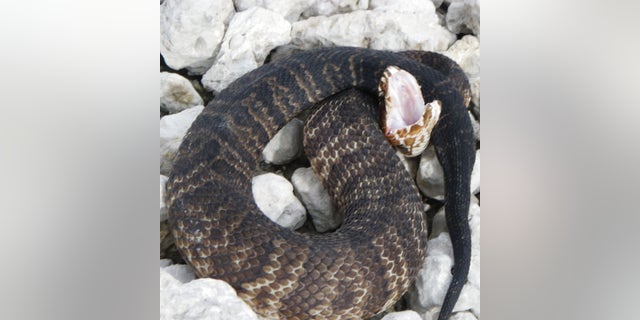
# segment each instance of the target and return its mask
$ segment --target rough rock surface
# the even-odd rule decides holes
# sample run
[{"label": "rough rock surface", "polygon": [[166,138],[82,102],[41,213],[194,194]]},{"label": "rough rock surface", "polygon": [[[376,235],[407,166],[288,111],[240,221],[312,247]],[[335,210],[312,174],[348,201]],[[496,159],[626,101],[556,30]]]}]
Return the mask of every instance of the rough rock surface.
[{"label": "rough rock surface", "polygon": [[203,101],[189,80],[177,74],[168,72],[161,72],[160,77],[160,109],[171,114],[179,112],[194,106],[203,105]]},{"label": "rough rock surface", "polygon": [[472,33],[478,36],[480,35],[480,0],[457,0],[450,3],[446,18],[447,28],[456,34],[461,33]]},{"label": "rough rock surface", "polygon": [[169,260],[161,260],[160,267],[160,319],[165,320],[176,319],[189,320],[212,319],[220,320],[259,319],[257,315],[237,296],[235,290],[224,281],[212,279],[196,279],[190,267],[183,265],[168,265]]},{"label": "rough rock surface", "polygon": [[184,136],[191,124],[204,108],[203,106],[196,106],[175,114],[165,116],[160,119],[160,173],[168,176],[170,172],[175,156]]},{"label": "rough rock surface", "polygon": [[311,5],[303,12],[302,16],[305,18],[316,16],[330,16],[338,13],[342,13],[349,12],[357,10],[366,10],[369,6],[369,0],[316,0],[310,3]]},{"label": "rough rock surface", "polygon": [[343,216],[338,213],[333,206],[328,192],[324,189],[320,181],[314,173],[312,168],[299,168],[293,172],[291,179],[292,183],[296,192],[302,201],[312,219],[316,231],[321,232],[325,232],[337,228],[343,220]]},{"label": "rough rock surface", "polygon": [[218,92],[227,87],[228,84],[248,72],[262,65],[270,51],[278,46],[286,44],[290,41],[290,33],[291,27],[290,23],[277,13],[260,7],[255,7],[235,14],[230,22],[214,65],[204,75],[202,81],[203,85],[206,89]]},{"label": "rough rock surface", "polygon": [[302,226],[306,220],[305,209],[301,202],[297,199],[293,193],[293,187],[289,181],[282,176],[272,173],[267,173],[253,177],[252,184],[252,192],[257,205],[260,210],[273,221],[284,227],[292,229],[296,229]]},{"label": "rough rock surface", "polygon": [[455,61],[460,65],[469,79],[472,95],[472,101],[476,106],[480,106],[480,46],[479,39],[471,35],[467,35],[457,41],[446,51],[442,53]]},{"label": "rough rock surface", "polygon": [[434,11],[436,7],[434,3],[432,2],[420,0],[407,0],[403,1],[391,0],[370,0],[369,9],[378,11],[399,12],[410,13],[414,13],[423,11],[430,12]]},{"label": "rough rock surface", "polygon": [[165,60],[166,64],[175,70],[186,68],[191,72],[197,74],[202,74],[212,65],[213,59],[217,53],[225,31],[226,22],[233,15],[234,11],[232,0],[166,0],[160,7],[160,26],[161,32],[160,51]]},{"label": "rough rock surface", "polygon": [[324,46],[355,46],[389,50],[399,50],[414,49],[432,51],[444,51],[456,40],[455,35],[440,25],[432,2],[423,2],[429,6],[429,10],[417,10],[413,12],[396,8],[387,9],[383,6],[376,10],[356,11],[324,17],[318,16],[292,23],[292,44],[297,47],[305,49]]},{"label": "rough rock surface", "polygon": [[422,319],[418,313],[414,311],[410,310],[406,310],[406,311],[397,312],[393,312],[386,315],[381,319],[383,320],[422,320]]},{"label": "rough rock surface", "polygon": [[278,13],[288,21],[293,22],[299,19],[303,11],[307,9],[314,1],[302,0],[235,0],[234,2],[237,10],[240,12],[255,7],[261,7],[272,11]]},{"label": "rough rock surface", "polygon": [[300,120],[295,118],[282,128],[268,143],[263,150],[263,159],[268,163],[280,165],[287,163],[302,155],[303,151],[303,133],[304,123]]},{"label": "rough rock surface", "polygon": [[293,22],[315,16],[329,16],[338,13],[350,12],[356,10],[363,10],[369,8],[369,2],[366,0],[317,0],[313,1],[303,0],[234,0],[237,11],[243,11],[256,6],[265,8],[280,14],[288,21]]}]

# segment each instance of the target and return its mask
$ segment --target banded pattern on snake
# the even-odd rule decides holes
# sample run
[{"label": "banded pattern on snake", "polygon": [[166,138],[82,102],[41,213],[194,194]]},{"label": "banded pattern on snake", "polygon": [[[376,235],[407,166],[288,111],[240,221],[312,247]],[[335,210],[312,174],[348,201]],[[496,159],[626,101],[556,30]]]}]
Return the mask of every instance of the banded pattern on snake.
[{"label": "banded pattern on snake", "polygon": [[[420,84],[425,101],[439,100],[443,103],[440,118],[432,133],[431,140],[445,174],[445,209],[455,257],[452,281],[439,318],[448,319],[467,276],[470,256],[470,234],[467,218],[470,194],[469,181],[475,155],[472,127],[465,108],[469,98],[469,86],[463,72],[454,62],[439,54],[419,52],[396,53],[358,48],[343,47],[308,50],[267,64],[238,79],[216,97],[193,123],[181,145],[167,185],[167,203],[170,225],[179,251],[199,276],[226,280],[256,312],[268,318],[295,319],[358,319],[370,317],[388,308],[407,290],[424,260],[427,235],[426,224],[418,191],[380,131],[375,112],[378,81],[387,65],[395,65],[413,74]],[[322,173],[323,183],[331,195],[338,210],[345,210],[345,220],[336,231],[324,234],[303,234],[280,227],[264,216],[254,203],[251,192],[251,179],[259,161],[260,152],[272,136],[294,116],[318,104],[323,111],[311,116],[305,148],[316,173]],[[360,135],[347,133],[364,132]]]}]

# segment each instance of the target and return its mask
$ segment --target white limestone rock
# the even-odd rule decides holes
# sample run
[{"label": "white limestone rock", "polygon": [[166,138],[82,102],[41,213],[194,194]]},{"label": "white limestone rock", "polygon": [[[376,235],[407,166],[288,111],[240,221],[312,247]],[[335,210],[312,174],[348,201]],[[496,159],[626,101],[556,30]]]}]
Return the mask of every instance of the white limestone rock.
[{"label": "white limestone rock", "polygon": [[449,30],[457,34],[470,32],[477,36],[480,36],[480,0],[455,0],[457,1],[452,1],[448,8],[446,19],[447,27]]},{"label": "white limestone rock", "polygon": [[406,310],[404,311],[396,312],[392,312],[384,316],[381,320],[422,320],[422,319],[418,313],[412,310]]},{"label": "white limestone rock", "polygon": [[272,11],[259,7],[253,7],[247,10],[235,14],[228,27],[214,65],[205,73],[202,79],[202,83],[205,88],[217,93],[228,86],[227,85],[246,73],[262,65],[271,50],[278,46],[289,43],[291,39],[291,24],[280,15]]},{"label": "white limestone rock", "polygon": [[416,291],[411,293],[410,298],[411,309],[423,312],[435,306],[440,306],[443,300],[451,280],[451,275],[450,271],[453,264],[453,258],[451,242],[448,233],[442,232],[436,237],[429,240],[427,246],[427,256],[420,271],[418,273],[415,283],[415,287]]},{"label": "white limestone rock", "polygon": [[333,206],[330,196],[314,173],[312,168],[297,168],[294,172],[291,178],[292,183],[296,192],[302,201],[312,219],[314,226],[318,232],[325,232],[337,228],[343,220],[343,216],[338,213]]},{"label": "white limestone rock", "polygon": [[[435,216],[433,224],[434,230],[428,243],[427,255],[424,264],[417,277],[415,289],[411,291],[409,301],[412,309],[423,313],[423,319],[437,319],[437,315],[451,280],[450,270],[453,264],[453,254],[450,237],[446,231],[445,213],[443,209]],[[466,310],[471,310],[471,315],[479,318],[480,314],[480,208],[477,201],[473,196],[469,211],[469,223],[471,231],[471,239],[472,245],[470,269],[468,275],[468,279],[454,308],[454,312]]]},{"label": "white limestone rock", "polygon": [[197,116],[201,113],[205,106],[196,106],[172,115],[163,116],[160,120],[160,173],[164,175],[169,175],[177,151],[187,131]]},{"label": "white limestone rock", "polygon": [[[478,318],[474,316],[471,312],[463,311],[459,311],[461,312],[456,312],[452,314],[448,320],[477,320]],[[422,319],[425,320],[438,320],[440,309],[440,307],[435,307],[430,309],[423,313],[422,314]]]},{"label": "white limestone rock", "polygon": [[466,35],[457,41],[447,50],[442,53],[458,63],[465,73],[469,76],[479,75],[480,71],[480,43],[477,37],[470,35]]},{"label": "white limestone rock", "polygon": [[342,13],[350,12],[358,10],[366,10],[369,6],[369,0],[317,0],[310,2],[310,6],[301,14],[305,18],[317,16],[330,16],[335,14]]},{"label": "white limestone rock", "polygon": [[403,1],[391,0],[370,0],[369,9],[379,11],[401,12],[408,13],[414,13],[424,11],[430,12],[435,11],[435,5],[433,2],[421,0],[407,0]]},{"label": "white limestone rock", "polygon": [[480,106],[480,43],[477,37],[471,35],[467,35],[457,41],[446,51],[442,53],[458,63],[468,77],[471,88],[472,97],[472,101],[476,106]]},{"label": "white limestone rock", "polygon": [[171,260],[169,259],[160,259],[160,263],[159,264],[160,268],[163,268],[168,266],[172,264]]},{"label": "white limestone rock", "polygon": [[201,319],[234,320],[240,319],[255,320],[259,319],[249,306],[240,299],[233,288],[224,281],[209,278],[197,279],[189,267],[185,265],[176,265],[164,266],[161,260],[160,275],[160,320],[197,320]]},{"label": "white limestone rock", "polygon": [[194,106],[203,105],[203,100],[194,88],[190,81],[178,74],[167,72],[160,72],[160,108],[165,111],[172,114],[176,113]]},{"label": "white limestone rock", "polygon": [[446,219],[445,214],[444,207],[443,205],[434,216],[432,223],[432,231],[429,236],[431,238],[436,238],[440,233],[444,232],[448,232],[448,229],[446,223]]},{"label": "white limestone rock", "polygon": [[[421,157],[416,180],[418,187],[423,194],[430,198],[438,200],[444,200],[444,172],[436,156],[435,149],[430,145],[424,152]],[[471,194],[475,194],[479,192],[480,188],[480,150],[476,150],[476,160],[472,171],[470,187]]]},{"label": "white limestone rock", "polygon": [[303,0],[234,0],[237,11],[243,11],[256,6],[271,10],[281,15],[290,22],[293,22],[315,16],[329,16],[338,13],[344,13],[359,10],[366,10],[369,6],[369,0],[317,0],[313,1]]},{"label": "white limestone rock", "polygon": [[[292,24],[292,44],[297,47],[305,49],[329,46],[353,46],[387,50],[404,50],[413,49],[431,51],[444,51],[456,40],[455,35],[440,25],[432,3],[426,1],[414,11],[407,7],[400,9],[390,5],[376,10],[356,11],[324,17],[314,17],[296,22]],[[419,9],[429,5],[429,10]]]},{"label": "white limestone rock", "polygon": [[473,313],[469,312],[459,312],[454,314],[448,319],[451,320],[477,320],[478,318]]},{"label": "white limestone rock", "polygon": [[435,150],[433,146],[429,146],[421,155],[419,167],[416,180],[418,187],[423,194],[431,198],[439,200],[444,200],[444,172],[436,156]]},{"label": "white limestone rock", "polygon": [[266,162],[280,165],[288,163],[292,161],[303,154],[303,134],[304,124],[301,120],[294,118],[279,131],[268,143],[263,150],[263,158]]},{"label": "white limestone rock", "polygon": [[163,175],[160,175],[160,220],[161,222],[167,219],[168,218],[167,214],[167,210],[165,200],[166,183],[168,179],[168,177]]},{"label": "white limestone rock", "polygon": [[277,13],[284,17],[288,22],[294,22],[300,19],[302,12],[306,10],[315,3],[313,1],[303,0],[234,0],[237,11],[244,11],[253,7],[261,7]]},{"label": "white limestone rock", "polygon": [[273,173],[268,173],[256,176],[252,180],[252,190],[255,202],[260,210],[273,221],[286,228],[294,230],[302,226],[306,219],[306,214],[305,209],[301,202],[295,197],[291,183],[283,177]]},{"label": "white limestone rock", "polygon": [[192,268],[186,265],[182,264],[172,264],[170,259],[160,259],[161,277],[163,273],[165,273],[170,276],[174,279],[182,283],[186,283],[196,279],[195,275]]},{"label": "white limestone rock", "polygon": [[186,68],[192,73],[201,74],[211,67],[214,58],[218,52],[222,40],[225,33],[226,24],[233,14],[234,9],[232,0],[167,0],[160,6],[160,51],[167,65],[175,70]]}]

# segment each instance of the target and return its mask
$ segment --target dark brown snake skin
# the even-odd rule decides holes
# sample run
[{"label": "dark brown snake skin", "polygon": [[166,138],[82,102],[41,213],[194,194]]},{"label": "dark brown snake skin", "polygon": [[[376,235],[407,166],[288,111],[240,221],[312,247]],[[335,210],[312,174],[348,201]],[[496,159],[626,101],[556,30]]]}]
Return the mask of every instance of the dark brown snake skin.
[{"label": "dark brown snake skin", "polygon": [[[467,277],[470,254],[470,234],[466,218],[469,204],[469,178],[475,155],[473,134],[465,106],[468,102],[469,86],[463,72],[452,61],[437,54],[413,52],[401,54],[357,48],[324,48],[300,53],[272,62],[245,75],[219,94],[193,123],[182,143],[167,184],[167,201],[170,225],[180,252],[198,276],[221,279],[232,285],[244,301],[263,317],[286,319],[360,319],[370,317],[392,306],[410,286],[425,258],[427,234],[421,199],[416,187],[380,131],[376,111],[377,84],[385,67],[395,65],[413,74],[421,85],[426,102],[438,98],[444,103],[441,118],[433,132],[431,140],[445,173],[447,222],[454,246],[455,262],[452,281],[439,318],[447,319]],[[261,213],[254,202],[251,190],[251,179],[258,164],[260,152],[277,131],[293,117],[321,101],[321,108],[307,120],[305,151],[333,199],[337,209],[345,211],[345,219],[338,230],[324,234],[303,234],[280,227]]]}]

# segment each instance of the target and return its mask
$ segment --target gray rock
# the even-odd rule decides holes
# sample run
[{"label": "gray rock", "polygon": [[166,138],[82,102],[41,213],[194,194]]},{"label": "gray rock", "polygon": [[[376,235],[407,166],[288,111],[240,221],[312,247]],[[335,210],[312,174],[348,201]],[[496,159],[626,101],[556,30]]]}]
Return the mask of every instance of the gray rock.
[{"label": "gray rock", "polygon": [[[449,319],[450,320],[475,320],[479,319],[477,318],[470,312],[460,311],[462,312],[457,312],[453,313]],[[437,320],[439,315],[440,309],[440,307],[434,307],[421,314],[423,320]]]},{"label": "gray rock", "polygon": [[167,219],[168,218],[167,214],[167,210],[164,197],[165,197],[166,183],[168,179],[168,177],[163,175],[160,175],[160,220],[161,222]]},{"label": "gray rock", "polygon": [[439,163],[436,156],[435,150],[433,146],[429,146],[421,155],[419,167],[416,180],[418,187],[423,194],[431,198],[439,200],[444,200],[444,175],[442,167]]},{"label": "gray rock", "polygon": [[291,178],[292,183],[296,192],[302,201],[312,219],[314,226],[318,232],[325,232],[337,228],[343,220],[343,216],[338,213],[333,206],[330,196],[314,173],[312,168],[300,168],[295,170]]},{"label": "gray rock", "polygon": [[452,1],[448,8],[447,16],[446,18],[447,28],[456,34],[470,32],[478,36],[480,35],[480,0],[457,0],[456,1]]},{"label": "gray rock", "polygon": [[457,41],[446,51],[442,53],[455,61],[459,64],[469,79],[472,96],[472,101],[476,106],[480,106],[480,46],[479,39],[471,35],[467,35]]},{"label": "gray rock", "polygon": [[431,11],[408,12],[408,8],[401,12],[382,9],[378,10],[357,11],[325,17],[314,17],[296,22],[292,24],[292,44],[303,49],[327,46],[354,46],[388,50],[402,50],[415,49],[431,51],[445,51],[455,40],[455,35],[440,25],[432,3],[428,2],[431,7]]},{"label": "gray rock", "polygon": [[[444,175],[443,170],[436,156],[433,146],[429,146],[422,155],[420,159],[420,163],[416,180],[418,187],[422,193],[431,198],[439,200],[444,200]],[[480,186],[480,151],[476,150],[476,160],[472,171],[470,189],[472,194],[479,192]]]},{"label": "gray rock", "polygon": [[214,58],[218,51],[225,32],[225,25],[233,14],[234,9],[232,0],[167,0],[160,6],[160,51],[167,65],[175,70],[186,68],[194,74],[203,74],[212,64]]},{"label": "gray rock", "polygon": [[293,22],[315,16],[329,16],[338,13],[344,13],[356,10],[366,10],[369,6],[369,0],[317,0],[313,1],[303,0],[234,0],[237,11],[243,11],[255,7],[261,7],[275,12],[281,15],[290,22]]},{"label": "gray rock", "polygon": [[160,259],[160,264],[159,262],[160,268],[163,268],[168,266],[172,264],[171,260],[169,259]]},{"label": "gray rock", "polygon": [[[432,234],[428,243],[427,256],[416,280],[415,290],[411,291],[409,295],[411,308],[423,313],[423,319],[437,319],[438,312],[451,280],[450,270],[453,264],[453,253],[449,233],[442,231]],[[459,311],[471,310],[473,316],[480,318],[480,208],[476,200],[472,200],[470,204],[469,217],[471,231],[472,251],[470,268],[468,279],[454,308],[454,312]],[[446,229],[444,219],[444,211],[440,210],[434,219],[434,228],[441,230]]]},{"label": "gray rock", "polygon": [[468,76],[475,76],[480,74],[480,43],[477,37],[470,35],[466,35],[454,43],[453,43],[451,47],[442,53],[457,62],[463,70]]},{"label": "gray rock", "polygon": [[381,320],[422,320],[422,319],[418,313],[414,311],[410,310],[406,310],[404,311],[396,312],[392,312],[384,316]]},{"label": "gray rock", "polygon": [[369,9],[379,11],[401,12],[404,13],[432,12],[434,12],[436,7],[434,3],[429,1],[417,0],[407,0],[403,1],[391,0],[370,0]]},{"label": "gray rock", "polygon": [[259,209],[268,217],[273,221],[286,228],[294,230],[302,226],[306,219],[306,214],[305,209],[301,202],[297,199],[293,193],[293,187],[290,182],[283,177],[273,173],[268,173],[256,176],[252,180],[252,190],[254,199]]},{"label": "gray rock", "polygon": [[280,165],[288,163],[301,156],[303,152],[303,134],[304,124],[301,120],[294,118],[277,133],[268,143],[263,150],[263,158],[266,162]]},{"label": "gray rock", "polygon": [[427,256],[420,271],[418,273],[415,283],[415,290],[410,295],[410,301],[411,309],[423,312],[433,307],[441,305],[451,279],[451,275],[450,271],[453,264],[452,249],[450,238],[448,233],[442,232],[436,237],[429,240],[427,246]]},{"label": "gray rock", "polygon": [[469,312],[457,312],[448,319],[451,320],[477,320],[478,318],[473,313]]},{"label": "gray rock", "polygon": [[161,72],[160,77],[160,108],[165,111],[172,114],[179,112],[194,106],[203,105],[203,100],[194,88],[190,81],[178,74],[166,72]]},{"label": "gray rock", "polygon": [[196,106],[172,115],[163,116],[160,120],[160,173],[164,175],[169,175],[177,151],[187,131],[197,116],[201,113],[205,106]]},{"label": "gray rock", "polygon": [[228,27],[214,65],[205,73],[202,79],[202,84],[206,89],[218,92],[227,87],[230,83],[246,73],[262,65],[270,51],[278,46],[286,44],[291,40],[290,32],[292,26],[282,16],[272,11],[259,7],[253,7],[247,10],[235,14]]},{"label": "gray rock", "polygon": [[192,268],[186,265],[180,264],[172,264],[169,259],[164,259],[160,261],[161,274],[165,273],[170,276],[174,279],[182,283],[186,283],[196,279],[195,275]]},{"label": "gray rock", "polygon": [[301,16],[302,12],[315,3],[305,0],[235,0],[234,2],[237,10],[240,12],[255,7],[261,7],[272,11],[279,14],[290,22],[296,22]]},{"label": "gray rock", "polygon": [[310,6],[303,12],[302,16],[305,18],[316,16],[330,16],[338,13],[342,13],[351,12],[357,10],[366,10],[369,6],[369,0],[316,0],[309,2]]},{"label": "gray rock", "polygon": [[236,294],[235,290],[224,281],[209,278],[197,279],[189,267],[185,265],[178,265],[164,266],[161,260],[160,275],[160,320],[197,320],[201,319],[234,320],[240,319],[257,320],[258,316]]},{"label": "gray rock", "polygon": [[444,232],[448,232],[448,227],[447,229],[444,207],[441,207],[438,211],[434,216],[432,223],[432,233],[428,237],[433,238],[438,237],[440,233]]}]

